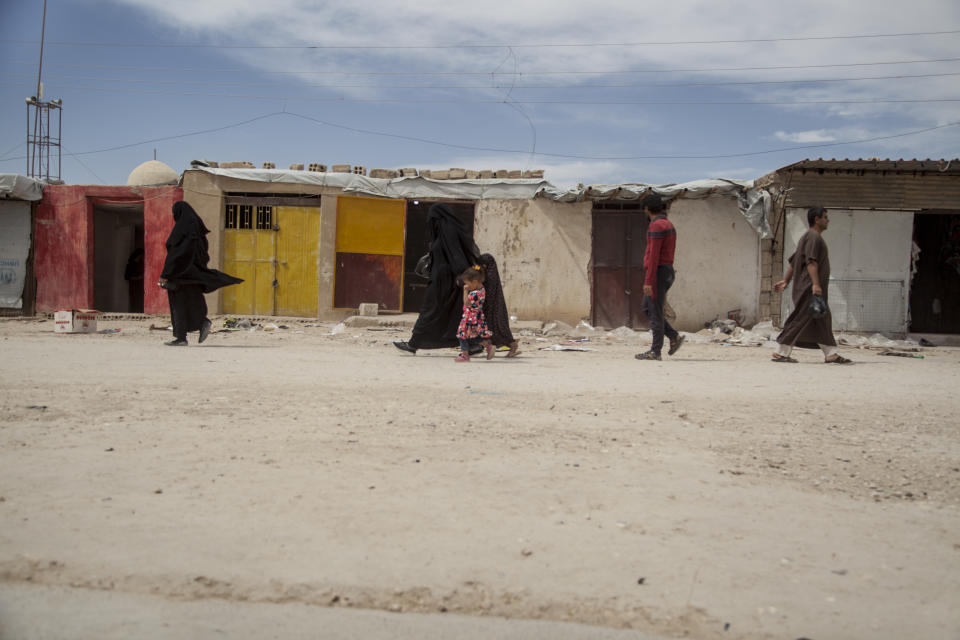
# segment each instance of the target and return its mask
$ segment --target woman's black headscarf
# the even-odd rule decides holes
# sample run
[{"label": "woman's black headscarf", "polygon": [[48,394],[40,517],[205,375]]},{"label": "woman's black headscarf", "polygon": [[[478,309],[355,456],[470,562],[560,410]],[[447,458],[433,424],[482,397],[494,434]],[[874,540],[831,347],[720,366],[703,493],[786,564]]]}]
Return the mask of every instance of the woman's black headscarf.
[{"label": "woman's black headscarf", "polygon": [[470,266],[476,264],[480,253],[469,231],[445,204],[434,204],[428,211],[428,238],[431,257],[430,278],[417,321],[408,344],[413,349],[427,349],[453,347],[459,345],[456,335],[462,312],[462,289],[457,280],[459,275]]},{"label": "woman's black headscarf", "polygon": [[207,267],[209,260],[207,235],[209,231],[193,208],[183,200],[173,204],[174,227],[165,244],[168,253],[160,276],[177,286],[194,284],[202,286],[206,294],[224,286],[241,283],[243,280]]}]

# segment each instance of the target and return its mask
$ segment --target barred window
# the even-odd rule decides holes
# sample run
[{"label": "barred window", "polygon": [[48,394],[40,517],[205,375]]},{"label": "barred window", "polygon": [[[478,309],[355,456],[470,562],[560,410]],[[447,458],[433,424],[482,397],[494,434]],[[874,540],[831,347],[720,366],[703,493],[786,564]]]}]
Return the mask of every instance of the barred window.
[{"label": "barred window", "polygon": [[234,204],[227,204],[225,212],[225,222],[224,229],[237,229],[238,216],[237,211],[238,206]]},{"label": "barred window", "polygon": [[272,229],[273,225],[272,220],[272,206],[256,206],[256,229]]}]

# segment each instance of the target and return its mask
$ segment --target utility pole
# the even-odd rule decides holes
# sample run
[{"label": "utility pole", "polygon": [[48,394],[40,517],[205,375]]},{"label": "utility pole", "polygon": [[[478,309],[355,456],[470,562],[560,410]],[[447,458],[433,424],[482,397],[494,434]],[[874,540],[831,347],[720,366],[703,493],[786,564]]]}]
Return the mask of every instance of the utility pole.
[{"label": "utility pole", "polygon": [[[62,165],[61,148],[62,113],[62,100],[58,99],[44,101],[43,95],[42,72],[43,53],[45,36],[46,0],[44,0],[41,33],[41,42],[36,95],[27,98],[27,175],[34,179],[60,182]],[[51,149],[56,149],[56,166],[54,171],[51,155]],[[56,129],[52,129],[51,112],[56,112]]]}]

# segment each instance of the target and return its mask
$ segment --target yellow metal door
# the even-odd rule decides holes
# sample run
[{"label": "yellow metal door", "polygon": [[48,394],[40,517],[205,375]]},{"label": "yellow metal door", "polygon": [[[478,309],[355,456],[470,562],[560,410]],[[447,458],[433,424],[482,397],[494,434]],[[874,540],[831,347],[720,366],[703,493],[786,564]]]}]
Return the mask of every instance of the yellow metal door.
[{"label": "yellow metal door", "polygon": [[336,261],[334,288],[334,308],[354,308],[363,303],[377,303],[380,309],[398,311],[402,309],[403,264],[406,203],[402,200],[340,196],[337,200]]},{"label": "yellow metal door", "polygon": [[315,207],[276,206],[274,210],[278,227],[277,235],[276,304],[276,315],[315,317],[318,312],[319,266],[318,259],[320,239],[321,208]]},{"label": "yellow metal door", "polygon": [[276,267],[276,232],[271,228],[225,228],[224,233],[224,272],[243,279],[244,283],[224,288],[223,303],[224,312],[230,314],[259,315],[274,315]]}]

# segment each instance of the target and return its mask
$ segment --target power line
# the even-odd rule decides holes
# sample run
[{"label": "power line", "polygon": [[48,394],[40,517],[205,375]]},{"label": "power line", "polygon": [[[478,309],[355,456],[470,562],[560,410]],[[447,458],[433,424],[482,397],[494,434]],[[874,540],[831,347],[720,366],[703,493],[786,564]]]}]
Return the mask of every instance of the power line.
[{"label": "power line", "polygon": [[[162,137],[96,150],[76,153],[72,156],[89,155],[110,152],[143,145],[217,132],[244,126],[262,120],[279,116],[297,118],[325,126],[361,134],[385,137],[462,150],[531,155],[531,150],[485,147],[456,144],[412,136],[369,130],[331,122],[288,111],[269,113],[239,122],[215,128]],[[554,158],[607,161],[629,160],[678,159],[727,159],[801,150],[842,146],[874,142],[912,136],[960,125],[959,121],[931,127],[888,135],[854,140],[785,147],[748,152],[728,154],[696,155],[649,155],[627,156],[593,156],[535,151],[533,155]],[[20,157],[5,160],[19,160],[24,158]]]},{"label": "power line", "polygon": [[[293,75],[390,76],[481,76],[485,77],[514,75],[522,76],[571,75],[613,75],[683,73],[702,73],[748,71],[774,71],[917,64],[959,62],[960,56],[952,58],[924,59],[805,65],[787,65],[732,67],[683,68],[615,70],[574,70],[520,71],[498,71],[494,73],[487,71],[337,71],[304,69],[298,70],[176,67],[124,65],[60,64],[46,66],[58,68],[80,68],[143,71],[163,71],[183,73],[236,73]],[[7,64],[32,65],[32,62],[16,61],[8,61]]]},{"label": "power line", "polygon": [[[54,41],[47,44],[59,46],[89,47],[144,48],[243,49],[252,50],[274,49],[285,50],[430,50],[506,48],[571,48],[698,45],[767,43],[911,37],[959,34],[960,30],[931,31],[876,34],[863,34],[767,38],[667,41],[551,43],[471,43],[428,45],[322,45],[318,44],[296,45],[260,45],[177,43],[136,43],[81,41]],[[0,43],[21,44],[36,44],[31,40],[0,39]]]},{"label": "power line", "polygon": [[[960,72],[947,72],[924,74],[905,74],[840,78],[821,78],[786,80],[699,82],[624,83],[614,84],[539,84],[483,85],[393,84],[298,84],[299,87],[322,89],[347,89],[484,90],[521,89],[528,90],[551,89],[565,90],[639,88],[663,87],[667,88],[778,85],[810,84],[919,79],[958,76]],[[94,76],[52,76],[48,74],[47,79],[84,80],[135,84],[278,87],[290,86],[284,83],[270,82],[187,80],[152,80],[137,78],[125,78]],[[7,72],[0,72],[0,76],[28,78],[30,75]]]},{"label": "power line", "polygon": [[667,106],[776,106],[854,104],[915,104],[960,102],[960,98],[892,99],[788,100],[719,100],[697,101],[661,100],[561,100],[509,99],[440,99],[418,98],[359,98],[269,95],[141,90],[67,85],[58,85],[58,89],[70,89],[95,92],[146,95],[165,95],[189,97],[207,97],[239,99],[284,100],[303,102],[385,104],[502,104],[509,102],[516,104],[546,105]]}]

